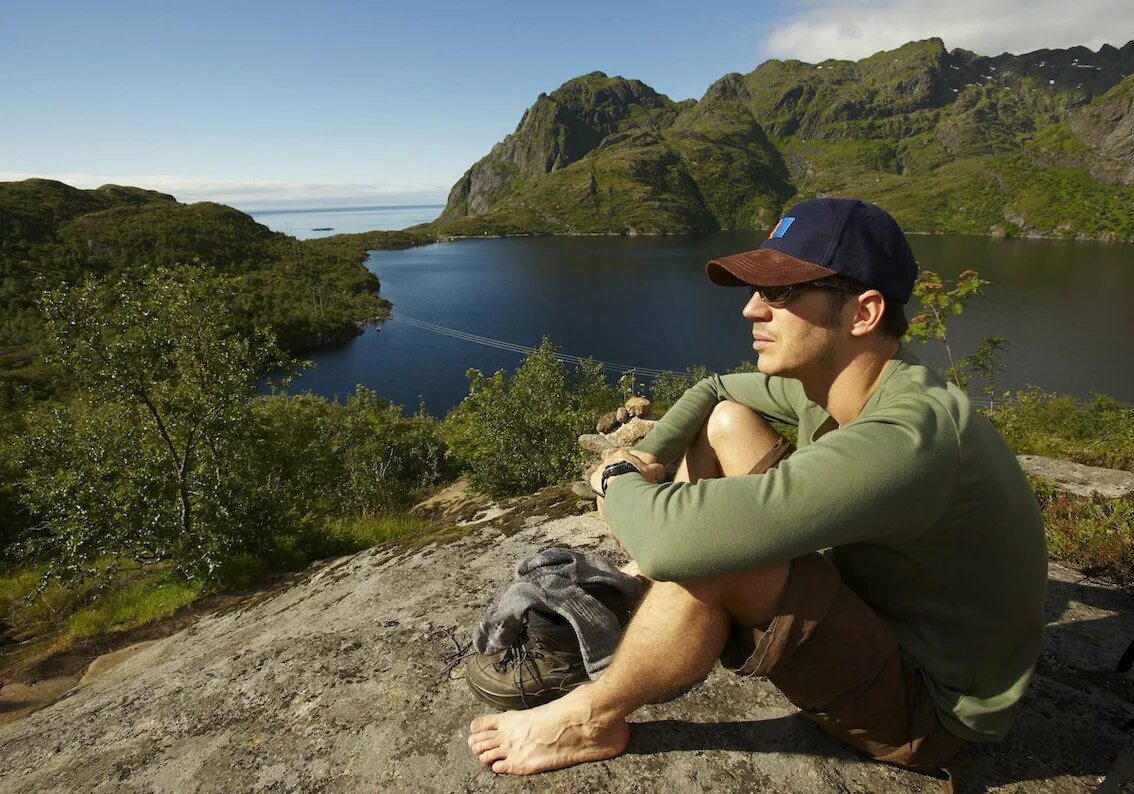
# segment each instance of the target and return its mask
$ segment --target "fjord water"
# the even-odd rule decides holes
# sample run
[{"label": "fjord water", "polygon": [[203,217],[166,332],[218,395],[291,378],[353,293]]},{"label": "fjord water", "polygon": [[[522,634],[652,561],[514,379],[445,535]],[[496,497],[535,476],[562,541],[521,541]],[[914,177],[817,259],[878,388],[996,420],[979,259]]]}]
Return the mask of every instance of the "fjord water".
[{"label": "fjord water", "polygon": [[[719,372],[753,359],[750,324],[739,315],[747,291],[715,287],[704,276],[704,263],[712,257],[756,247],[760,240],[754,232],[722,232],[690,237],[593,237],[462,240],[400,251],[373,251],[366,264],[381,280],[381,294],[393,302],[395,313],[465,332],[533,347],[546,335],[565,353],[628,365],[678,370],[701,364]],[[996,334],[1010,340],[999,388],[1016,390],[1032,384],[1050,391],[1088,397],[1093,391],[1134,402],[1134,244],[948,236],[910,236],[919,264],[950,279],[970,267],[992,282],[986,297],[973,299],[964,315],[950,322],[954,354],[970,353],[980,338]],[[443,414],[467,394],[466,369],[514,369],[521,355],[425,331],[394,319],[337,348],[308,355],[316,366],[297,378],[291,390],[344,397],[360,383],[412,411],[422,398],[431,413]],[[936,343],[913,348],[925,361],[940,366],[946,363],[943,347]]]},{"label": "fjord water", "polygon": [[399,230],[417,224],[431,222],[439,216],[445,205],[398,205],[311,209],[289,209],[249,210],[248,214],[255,220],[273,231],[282,232],[300,239],[310,239],[346,233],[358,233],[379,230]]}]

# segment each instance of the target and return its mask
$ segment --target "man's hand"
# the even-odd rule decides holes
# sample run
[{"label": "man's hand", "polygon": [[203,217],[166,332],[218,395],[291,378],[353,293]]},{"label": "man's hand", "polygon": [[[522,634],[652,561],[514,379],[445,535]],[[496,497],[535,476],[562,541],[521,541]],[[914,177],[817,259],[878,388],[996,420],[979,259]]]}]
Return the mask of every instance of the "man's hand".
[{"label": "man's hand", "polygon": [[601,484],[602,472],[608,465],[620,461],[629,461],[648,482],[655,483],[661,482],[665,475],[665,468],[651,455],[644,453],[631,453],[625,450],[619,449],[608,452],[590,477],[590,486],[597,493],[601,495]]}]

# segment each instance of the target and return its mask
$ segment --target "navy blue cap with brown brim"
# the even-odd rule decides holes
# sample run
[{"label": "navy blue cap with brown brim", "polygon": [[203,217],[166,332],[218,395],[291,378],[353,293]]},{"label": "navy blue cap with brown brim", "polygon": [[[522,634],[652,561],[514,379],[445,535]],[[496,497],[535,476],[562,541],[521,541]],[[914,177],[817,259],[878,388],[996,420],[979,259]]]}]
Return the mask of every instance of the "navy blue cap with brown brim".
[{"label": "navy blue cap with brown brim", "polygon": [[707,274],[714,283],[724,286],[783,286],[837,276],[842,276],[879,291],[888,299],[904,304],[909,300],[917,273],[917,265],[908,241],[895,220],[881,208],[858,200],[825,198],[808,201],[794,207],[784,216],[757,250],[717,258],[706,264]]}]

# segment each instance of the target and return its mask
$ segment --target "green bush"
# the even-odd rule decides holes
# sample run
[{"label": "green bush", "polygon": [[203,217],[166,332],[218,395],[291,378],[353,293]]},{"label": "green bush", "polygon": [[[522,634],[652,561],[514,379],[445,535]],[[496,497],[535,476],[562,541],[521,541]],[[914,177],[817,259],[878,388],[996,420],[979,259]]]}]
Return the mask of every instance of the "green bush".
[{"label": "green bush", "polygon": [[1072,396],[1051,394],[1034,387],[1025,391],[1017,393],[988,413],[989,417],[1016,454],[1033,454],[1072,460],[1084,464],[1134,471],[1134,407],[1121,403],[1110,397],[1096,394],[1090,401],[1082,401]]},{"label": "green bush", "polygon": [[232,297],[223,280],[198,267],[160,268],[142,277],[86,282],[72,290],[48,293],[44,300],[45,328],[54,360],[77,384],[70,397],[43,404],[25,414],[26,427],[0,458],[0,473],[12,478],[21,508],[38,519],[23,535],[24,557],[45,564],[51,577],[73,580],[96,574],[107,559],[170,564],[176,573],[193,580],[218,580],[227,561],[246,554],[268,561],[272,568],[300,566],[326,549],[321,537],[328,520],[345,515],[375,515],[401,507],[440,477],[444,451],[437,422],[424,415],[404,417],[401,410],[362,388],[342,406],[316,397],[259,397],[257,387],[261,372],[286,362],[265,330],[247,334],[232,326],[228,309]]},{"label": "green bush", "polygon": [[651,394],[654,411],[663,412],[673,405],[684,393],[688,389],[709,375],[708,369],[703,366],[686,369],[685,374],[666,373],[655,378],[652,383]]},{"label": "green bush", "polygon": [[250,475],[265,485],[269,502],[286,504],[293,521],[343,515],[373,516],[406,506],[421,490],[438,482],[443,476],[444,450],[439,423],[422,412],[407,418],[400,407],[378,397],[373,391],[360,387],[343,405],[312,395],[261,397],[250,405],[255,437],[254,459],[248,462]]},{"label": "green bush", "polygon": [[500,370],[488,378],[476,370],[469,370],[470,393],[443,421],[443,432],[451,457],[467,472],[474,488],[497,496],[528,493],[549,484],[579,477],[582,456],[577,437],[593,430],[597,416],[619,404],[617,393],[606,382],[598,363],[581,363],[572,375],[556,357],[555,347],[545,338],[540,347],[526,358],[511,376]]}]

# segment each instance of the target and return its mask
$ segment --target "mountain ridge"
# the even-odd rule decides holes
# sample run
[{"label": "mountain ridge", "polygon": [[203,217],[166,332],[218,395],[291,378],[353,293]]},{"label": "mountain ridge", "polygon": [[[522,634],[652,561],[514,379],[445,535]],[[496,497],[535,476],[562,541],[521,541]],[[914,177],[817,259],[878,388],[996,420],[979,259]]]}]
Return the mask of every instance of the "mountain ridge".
[{"label": "mountain ridge", "polygon": [[769,226],[790,202],[821,195],[855,195],[890,208],[910,231],[1134,239],[1134,194],[1125,157],[1133,116],[1121,85],[1134,70],[1134,42],[1093,52],[1085,47],[985,56],[960,49],[948,50],[940,39],[926,39],[856,61],[766,61],[747,74],[728,73],[710,85],[701,99],[676,103],[638,81],[592,71],[539,98],[512,132],[459,179],[439,220],[423,228],[440,235],[681,233]]}]

